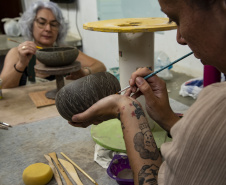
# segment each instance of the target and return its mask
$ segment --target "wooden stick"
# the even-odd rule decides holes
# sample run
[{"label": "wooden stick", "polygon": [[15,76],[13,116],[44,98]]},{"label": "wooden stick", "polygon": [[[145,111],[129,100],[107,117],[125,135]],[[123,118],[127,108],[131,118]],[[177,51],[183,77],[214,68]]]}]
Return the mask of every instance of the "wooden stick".
[{"label": "wooden stick", "polygon": [[71,177],[76,183],[78,185],[83,185],[83,184],[80,179],[73,165],[69,162],[63,159],[58,158],[58,159],[63,166],[67,171]]},{"label": "wooden stick", "polygon": [[[8,38],[9,41],[15,42],[21,44],[21,43],[15,40]],[[36,48],[41,49],[43,49],[43,47],[37,46],[36,47]]]},{"label": "wooden stick", "polygon": [[62,152],[61,153],[62,157],[63,156],[70,162],[78,169],[88,178],[96,185],[98,185],[88,174],[84,171],[76,164]]},{"label": "wooden stick", "polygon": [[63,177],[66,182],[67,185],[73,185],[69,178],[68,177],[62,166],[60,164],[58,160],[55,152],[47,154],[52,158],[56,165]]},{"label": "wooden stick", "polygon": [[48,155],[43,154],[45,155],[44,156],[47,160],[49,162],[49,166],[52,168],[54,176],[56,180],[58,185],[63,185],[59,174],[51,159],[52,158]]}]

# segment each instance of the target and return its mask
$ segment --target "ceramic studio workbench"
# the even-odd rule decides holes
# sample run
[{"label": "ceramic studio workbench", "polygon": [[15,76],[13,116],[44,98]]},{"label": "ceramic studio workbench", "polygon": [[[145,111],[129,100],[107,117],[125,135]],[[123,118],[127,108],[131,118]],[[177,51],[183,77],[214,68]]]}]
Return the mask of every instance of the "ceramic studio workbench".
[{"label": "ceramic studio workbench", "polygon": [[[100,185],[116,185],[117,183],[107,175],[106,169],[103,168],[94,161],[94,157],[95,143],[90,134],[90,127],[84,129],[82,128],[75,128],[68,124],[66,120],[61,117],[58,112],[55,105],[37,108],[28,95],[31,92],[49,90],[56,88],[56,82],[55,81],[38,83],[10,89],[3,89],[3,98],[0,102],[0,120],[13,125],[13,127],[6,130],[0,129],[0,178],[0,185],[23,185],[22,174],[24,169],[31,164],[41,162],[47,164],[49,164],[43,155],[56,151],[58,158],[66,159],[59,153],[63,152]],[[84,185],[93,185],[93,183],[79,171],[76,170]],[[49,185],[57,185],[56,181],[53,178]],[[65,84],[72,82],[65,79]]]},{"label": "ceramic studio workbench", "polygon": [[[47,119],[27,124],[19,125],[13,127],[8,130],[0,130],[0,170],[0,185],[23,185],[22,174],[24,169],[28,166],[34,163],[42,163],[49,164],[43,155],[49,153],[56,152],[58,158],[65,159],[60,153],[61,151],[66,155],[100,185],[117,185],[116,181],[115,181],[109,177],[105,169],[98,165],[94,160],[94,151],[95,143],[90,134],[90,127],[86,128],[75,128],[68,124],[66,120],[59,116]],[[94,185],[91,181],[78,170],[76,171],[84,185]],[[54,178],[47,185],[58,185]]]},{"label": "ceramic studio workbench", "polygon": [[0,121],[6,122],[7,123],[13,126],[16,125],[21,124],[28,123],[56,116],[60,116],[57,110],[55,105],[46,106],[46,107],[37,108],[29,96],[29,93],[34,92],[51,90],[56,88],[56,81],[54,80],[55,81],[33,84],[19,87],[8,89],[2,89],[3,99],[0,100]]},{"label": "ceramic studio workbench", "polygon": [[[37,91],[50,90],[56,87],[56,82],[52,81],[24,86],[11,89],[3,89],[3,98],[0,102],[0,120],[13,125],[13,127],[6,130],[0,130],[0,178],[0,185],[23,185],[22,174],[24,169],[31,164],[40,162],[48,164],[43,155],[49,153],[56,152],[58,158],[65,159],[59,152],[63,152],[100,185],[117,185],[117,183],[107,175],[106,170],[100,166],[94,161],[95,143],[93,138],[91,135],[91,127],[85,128],[79,128],[73,127],[67,123],[67,121],[60,116],[54,105],[38,108],[33,103],[28,94],[31,92]],[[186,111],[188,107],[174,100],[170,100],[170,104],[175,112],[182,112]],[[93,185],[93,183],[79,171],[77,170],[82,182],[86,185]],[[53,179],[48,185],[57,185],[56,181]],[[66,81],[65,84],[69,83],[71,81]]]}]

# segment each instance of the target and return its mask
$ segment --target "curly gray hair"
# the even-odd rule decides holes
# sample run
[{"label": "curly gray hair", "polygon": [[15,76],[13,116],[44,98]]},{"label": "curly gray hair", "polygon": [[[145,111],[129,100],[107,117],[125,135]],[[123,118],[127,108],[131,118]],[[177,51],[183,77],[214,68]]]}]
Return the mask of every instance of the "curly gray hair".
[{"label": "curly gray hair", "polygon": [[58,31],[58,35],[56,40],[56,44],[59,45],[63,43],[67,34],[68,28],[68,23],[65,22],[64,18],[60,9],[58,5],[52,2],[46,2],[38,1],[34,3],[24,12],[19,21],[19,25],[21,30],[22,35],[28,39],[29,40],[33,40],[33,24],[36,17],[37,11],[43,8],[47,8],[51,10],[54,15],[56,19],[60,24],[59,30]]}]

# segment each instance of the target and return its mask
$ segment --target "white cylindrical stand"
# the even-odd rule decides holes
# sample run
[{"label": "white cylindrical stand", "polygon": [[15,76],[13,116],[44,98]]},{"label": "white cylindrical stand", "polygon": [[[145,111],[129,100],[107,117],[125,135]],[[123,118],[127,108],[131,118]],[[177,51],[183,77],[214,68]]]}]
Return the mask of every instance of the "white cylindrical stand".
[{"label": "white cylindrical stand", "polygon": [[[130,79],[131,75],[137,68],[142,67],[152,67],[152,70],[154,70],[154,32],[145,32],[143,33],[120,33],[118,34],[119,46],[119,58],[120,80],[120,84],[122,89],[128,86],[129,84],[128,80]],[[146,111],[145,108],[145,101],[143,96],[138,98],[138,100],[141,104],[143,108],[144,109],[151,129],[155,128],[154,127],[154,123],[152,119],[148,116]]]}]

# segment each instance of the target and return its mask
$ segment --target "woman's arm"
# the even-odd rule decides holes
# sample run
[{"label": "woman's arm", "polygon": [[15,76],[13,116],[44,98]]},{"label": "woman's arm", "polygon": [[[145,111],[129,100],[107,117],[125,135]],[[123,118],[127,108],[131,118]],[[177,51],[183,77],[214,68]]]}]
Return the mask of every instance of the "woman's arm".
[{"label": "woman's arm", "polygon": [[66,77],[66,79],[75,80],[84,76],[86,76],[93,73],[102,72],[106,71],[106,68],[104,64],[98,60],[87,55],[80,51],[79,50],[79,54],[76,60],[77,62],[78,60],[81,64],[81,70],[76,72],[72,73]]},{"label": "woman's arm", "polygon": [[[7,54],[5,59],[3,68],[0,76],[2,79],[2,88],[11,88],[19,86],[19,84],[21,77],[31,58],[34,53],[35,55],[36,50],[36,46],[33,42],[29,41],[27,41],[17,46],[19,47],[12,48]],[[24,47],[25,45],[25,49]]]},{"label": "woman's arm", "polygon": [[158,173],[160,166],[162,162],[162,158],[159,151],[157,147],[148,123],[143,110],[139,103],[136,101],[131,99],[124,102],[120,107],[120,116],[123,133],[126,146],[126,150],[128,155],[131,167],[133,171],[135,185],[146,184],[157,184]]},{"label": "woman's arm", "polygon": [[23,66],[17,64],[17,61],[19,61],[18,56],[17,48],[12,48],[7,54],[5,59],[3,68],[0,76],[3,82],[2,83],[2,88],[11,88],[19,86],[19,84],[21,77],[23,73],[21,73],[15,70],[14,66],[16,63],[16,69],[22,71],[20,72],[24,71],[25,67],[23,69]]},{"label": "woman's arm", "polygon": [[136,185],[141,184],[145,184],[151,181],[153,184],[157,184],[158,171],[161,164],[162,160],[160,153],[157,147],[148,123],[142,108],[140,104],[136,100],[132,98],[127,96],[117,95],[112,95],[102,99],[92,106],[86,111],[80,114],[74,115],[72,119],[75,122],[68,122],[72,125],[78,127],[86,127],[93,123],[94,124],[98,124],[106,120],[118,117],[121,121],[121,125],[126,146],[126,148],[131,167],[133,171],[134,175],[134,181]]}]

